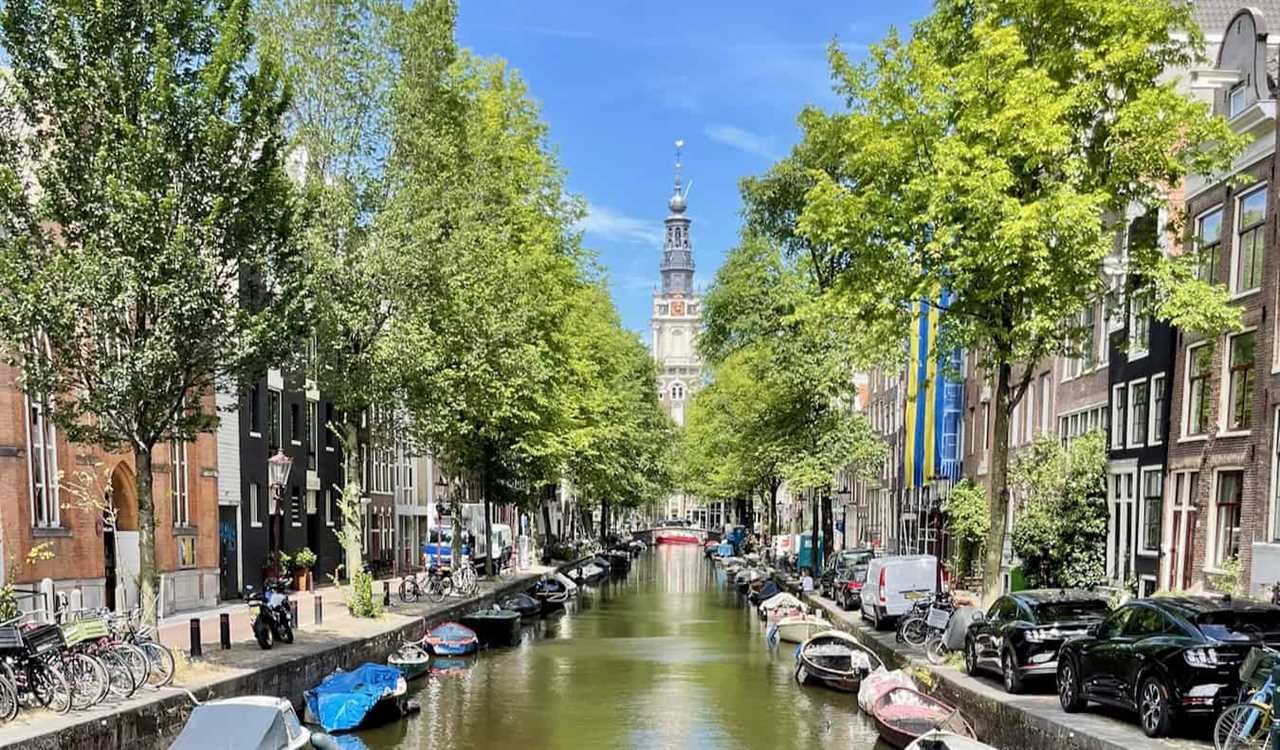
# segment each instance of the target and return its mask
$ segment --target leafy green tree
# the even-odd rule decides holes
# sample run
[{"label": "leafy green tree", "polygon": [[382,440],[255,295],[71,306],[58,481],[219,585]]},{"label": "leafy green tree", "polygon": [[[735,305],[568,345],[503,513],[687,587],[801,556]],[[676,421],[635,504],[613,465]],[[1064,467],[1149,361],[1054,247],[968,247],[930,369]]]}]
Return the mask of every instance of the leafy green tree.
[{"label": "leafy green tree", "polygon": [[161,4],[11,0],[0,11],[4,49],[12,64],[12,82],[0,104],[0,331],[6,354],[21,367],[23,389],[44,404],[73,441],[131,451],[136,466],[140,545],[140,587],[145,620],[154,624],[157,581],[152,459],[155,445],[171,440],[189,441],[217,424],[208,398],[216,383],[243,379],[282,359],[295,334],[302,266],[290,240],[296,210],[283,165],[282,118],[286,101],[279,57],[255,47],[248,1],[179,0]]},{"label": "leafy green tree", "polygon": [[[1006,522],[1009,416],[1030,384],[1034,364],[1055,355],[1079,355],[1091,331],[1073,320],[1105,292],[1099,269],[1118,228],[1108,217],[1165,207],[1168,188],[1189,173],[1213,174],[1227,164],[1242,142],[1207,107],[1182,95],[1165,71],[1185,68],[1196,59],[1201,39],[1188,4],[1164,0],[1105,3],[1089,0],[942,0],[905,42],[895,33],[871,49],[866,64],[854,65],[836,48],[831,55],[835,84],[849,107],[831,115],[810,108],[801,114],[804,142],[764,178],[747,183],[749,221],[795,255],[805,255],[840,299],[840,309],[864,321],[865,330],[894,343],[907,336],[914,304],[950,293],[950,303],[941,311],[939,349],[964,348],[993,379],[994,433],[991,467],[991,525],[985,547],[984,595],[995,597]],[[1156,245],[1157,231],[1129,249],[1131,272],[1153,283],[1156,315],[1189,330],[1216,331],[1238,324],[1238,311],[1227,304],[1225,292],[1192,277],[1193,253],[1170,259]]]},{"label": "leafy green tree", "polygon": [[954,485],[945,500],[942,510],[946,517],[947,531],[954,543],[954,572],[957,577],[969,575],[973,568],[973,562],[981,557],[990,525],[990,514],[985,491],[970,480],[966,479]]},{"label": "leafy green tree", "polygon": [[1073,440],[1066,449],[1056,437],[1042,436],[1017,455],[1010,470],[1010,485],[1018,494],[1021,504],[1011,535],[1012,550],[1020,558],[1027,581],[1032,587],[1089,587],[1104,583],[1106,539],[1108,520],[1104,484],[1106,464],[1105,436],[1102,431],[1093,431]]}]

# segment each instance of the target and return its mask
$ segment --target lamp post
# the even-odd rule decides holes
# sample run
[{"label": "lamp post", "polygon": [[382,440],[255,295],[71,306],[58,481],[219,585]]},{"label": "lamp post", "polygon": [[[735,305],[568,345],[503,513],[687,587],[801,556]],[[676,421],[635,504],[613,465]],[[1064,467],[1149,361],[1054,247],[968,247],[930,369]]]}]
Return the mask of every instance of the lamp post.
[{"label": "lamp post", "polygon": [[[282,508],[284,493],[291,471],[293,459],[279,450],[268,461],[269,482],[271,486],[275,507],[270,519],[272,526],[272,551],[279,552],[283,543],[283,515]],[[277,532],[277,518],[280,528]]]},{"label": "lamp post", "polygon": [[839,487],[835,492],[836,496],[840,502],[842,513],[843,528],[841,549],[845,547],[844,541],[848,536],[849,532],[848,525],[848,505],[851,498],[851,491],[850,484],[847,472],[842,471],[839,475],[840,480]]}]

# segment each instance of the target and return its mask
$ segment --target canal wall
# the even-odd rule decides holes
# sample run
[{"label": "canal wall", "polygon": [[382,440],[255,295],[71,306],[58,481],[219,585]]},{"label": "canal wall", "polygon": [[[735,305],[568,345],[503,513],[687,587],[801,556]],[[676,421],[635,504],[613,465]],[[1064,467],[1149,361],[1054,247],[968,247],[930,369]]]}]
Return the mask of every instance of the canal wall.
[{"label": "canal wall", "polygon": [[995,747],[1010,750],[1049,748],[1056,750],[1132,750],[1136,748],[1176,748],[1180,750],[1203,750],[1213,746],[1195,738],[1149,739],[1137,725],[1135,716],[1096,707],[1082,713],[1068,714],[1062,711],[1049,680],[1037,692],[1034,683],[1026,694],[1012,695],[1004,692],[997,678],[974,678],[953,667],[932,665],[909,646],[897,643],[893,631],[881,632],[862,620],[857,611],[849,612],[838,607],[835,602],[812,593],[801,594],[795,582],[777,578],[779,584],[827,616],[838,629],[849,633],[879,656],[890,669],[908,669],[916,676],[922,690],[958,708],[970,722],[981,740]]},{"label": "canal wall", "polygon": [[47,716],[29,726],[11,725],[0,730],[0,747],[27,750],[166,750],[185,724],[193,706],[192,698],[202,701],[244,695],[273,695],[289,699],[302,716],[302,692],[316,685],[335,670],[352,668],[363,662],[381,663],[405,641],[419,639],[428,629],[532,585],[542,574],[524,574],[498,583],[493,590],[412,616],[393,614],[380,621],[363,621],[367,631],[356,637],[337,635],[315,644],[306,641],[307,630],[299,631],[299,640],[292,647],[284,645],[252,656],[262,663],[197,682],[184,688],[166,688],[113,708],[98,708],[59,717]]}]

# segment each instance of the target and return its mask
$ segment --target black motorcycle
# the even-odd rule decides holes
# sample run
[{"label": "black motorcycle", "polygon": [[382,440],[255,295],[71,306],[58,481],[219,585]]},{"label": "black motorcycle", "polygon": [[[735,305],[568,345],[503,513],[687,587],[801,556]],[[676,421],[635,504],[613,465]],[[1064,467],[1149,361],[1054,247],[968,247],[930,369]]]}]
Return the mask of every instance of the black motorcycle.
[{"label": "black motorcycle", "polygon": [[251,585],[245,588],[245,599],[251,610],[256,610],[256,616],[252,627],[255,638],[262,649],[271,649],[274,640],[292,643],[294,639],[291,608],[284,583],[273,579],[269,579],[264,582],[264,591],[256,592]]}]

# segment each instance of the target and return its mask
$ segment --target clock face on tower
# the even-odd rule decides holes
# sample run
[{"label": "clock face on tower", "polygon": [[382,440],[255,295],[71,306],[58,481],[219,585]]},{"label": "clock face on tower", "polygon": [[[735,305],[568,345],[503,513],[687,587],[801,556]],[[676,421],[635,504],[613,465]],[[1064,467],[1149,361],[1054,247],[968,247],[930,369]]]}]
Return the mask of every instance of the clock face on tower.
[{"label": "clock face on tower", "polygon": [[685,303],[681,300],[674,300],[672,303],[672,314],[676,316],[683,316],[685,313]]}]

